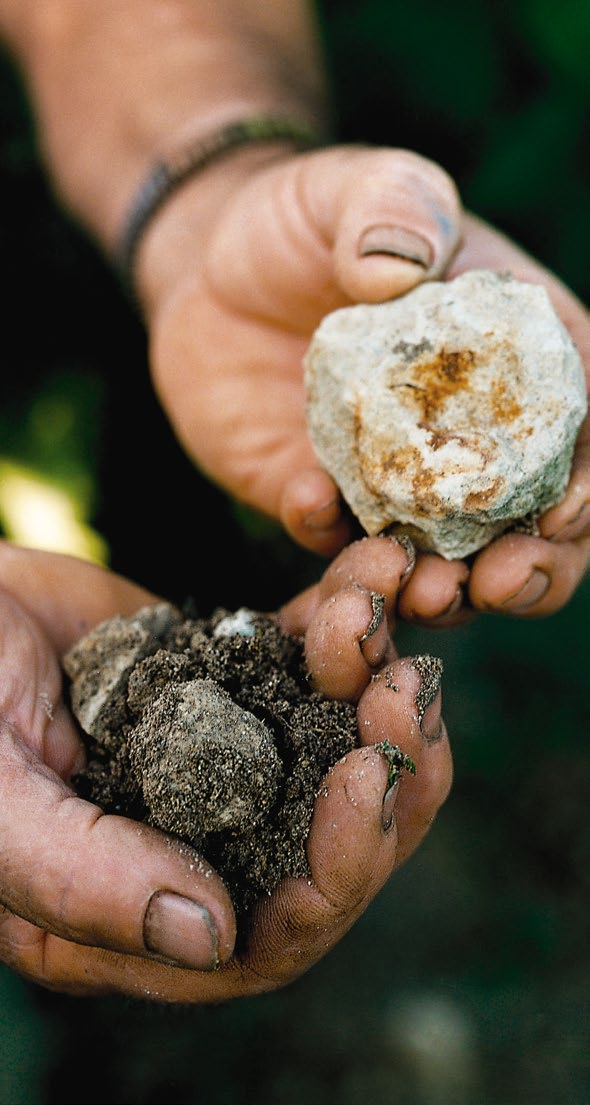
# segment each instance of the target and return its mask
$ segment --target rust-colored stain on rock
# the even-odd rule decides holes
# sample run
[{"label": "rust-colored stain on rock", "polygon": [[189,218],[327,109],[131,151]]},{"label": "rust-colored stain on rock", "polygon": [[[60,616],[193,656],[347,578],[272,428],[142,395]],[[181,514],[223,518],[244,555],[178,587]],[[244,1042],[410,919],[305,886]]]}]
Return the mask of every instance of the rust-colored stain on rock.
[{"label": "rust-colored stain on rock", "polygon": [[319,325],[304,359],[310,435],[319,459],[334,478],[350,508],[369,534],[391,529],[411,535],[416,544],[451,559],[470,555],[526,516],[537,516],[563,496],[571,466],[575,435],[588,408],[581,358],[543,288],[491,270],[475,270],[448,281],[426,282],[405,295],[382,304],[359,304],[333,311]]},{"label": "rust-colored stain on rock", "polygon": [[430,423],[436,420],[449,397],[465,388],[475,364],[475,354],[470,350],[449,351],[442,348],[431,360],[413,365],[416,376],[416,382],[401,383],[393,386],[408,387],[413,392],[412,397],[421,407],[424,422]]},{"label": "rust-colored stain on rock", "polygon": [[469,493],[464,500],[464,510],[468,513],[474,513],[486,509],[495,499],[505,485],[506,482],[497,477],[488,487],[479,491]]},{"label": "rust-colored stain on rock", "polygon": [[445,507],[444,501],[432,489],[435,483],[435,476],[432,470],[424,464],[423,458],[418,448],[412,445],[408,445],[399,448],[389,454],[378,471],[376,470],[374,476],[375,485],[379,487],[384,472],[399,474],[406,483],[410,479],[416,511],[422,514],[439,514],[444,513]]},{"label": "rust-colored stain on rock", "polygon": [[[414,380],[398,381],[394,379],[390,386],[395,389],[406,389],[411,402],[419,405],[422,413],[422,426],[432,430],[434,436],[430,444],[434,450],[452,438],[457,441],[457,435],[448,435],[436,425],[442,414],[449,398],[470,387],[471,378],[478,365],[476,354],[470,349],[447,350],[442,348],[431,360],[413,365]],[[489,395],[489,408],[490,420],[494,422],[512,422],[522,414],[522,406],[517,400],[515,392],[503,377],[492,380]],[[516,379],[518,371],[518,361],[506,343],[498,343],[496,347],[486,350],[486,360],[505,363],[512,361]]]}]

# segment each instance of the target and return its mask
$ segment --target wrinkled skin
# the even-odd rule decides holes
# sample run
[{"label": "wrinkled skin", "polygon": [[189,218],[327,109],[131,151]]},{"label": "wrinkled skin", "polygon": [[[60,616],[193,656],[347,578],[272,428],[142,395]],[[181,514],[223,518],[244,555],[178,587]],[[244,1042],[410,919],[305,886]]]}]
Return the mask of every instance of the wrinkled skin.
[{"label": "wrinkled skin", "polygon": [[[181,190],[158,217],[142,248],[139,273],[150,340],[153,377],[161,400],[187,453],[233,496],[280,521],[298,543],[332,557],[352,538],[350,519],[331,477],[319,467],[306,431],[302,359],[314,329],[328,311],[357,302],[378,302],[400,295],[425,279],[450,278],[477,267],[513,272],[519,278],[544,285],[590,371],[590,324],[587,310],[557,278],[500,233],[463,210],[452,181],[440,167],[410,151],[339,147],[304,155],[269,155],[263,164],[238,161],[234,188],[225,185],[224,202],[215,203],[216,173]],[[566,603],[588,567],[590,523],[590,434],[588,420],[580,433],[572,474],[564,500],[540,518],[540,536],[510,535],[495,540],[468,563],[422,554],[398,608],[402,618],[436,626],[455,624],[479,609],[530,617],[552,613]],[[208,201],[206,229],[198,218],[194,236],[189,232],[200,205]]]},{"label": "wrinkled skin", "polygon": [[[321,581],[276,614],[284,630],[305,635],[306,657],[315,688],[356,702],[361,746],[334,767],[316,801],[308,845],[311,879],[288,879],[256,907],[245,936],[236,947],[236,923],[230,899],[219,877],[189,848],[151,828],[101,811],[75,794],[68,780],[84,763],[83,747],[63,697],[60,658],[73,642],[107,616],[130,613],[156,598],[128,581],[96,567],[71,558],[0,545],[1,666],[0,741],[0,960],[42,986],[82,995],[120,993],[163,1002],[217,1002],[282,986],[309,968],[343,936],[394,871],[418,846],[448,793],[451,780],[451,757],[438,692],[419,718],[420,675],[409,658],[397,659],[390,635],[397,596],[410,577],[406,551],[394,541],[373,537],[368,544],[351,545],[333,564]],[[405,774],[392,792],[385,757],[370,746],[387,738],[415,760],[417,776]],[[384,619],[375,618],[372,590],[385,595]]]}]

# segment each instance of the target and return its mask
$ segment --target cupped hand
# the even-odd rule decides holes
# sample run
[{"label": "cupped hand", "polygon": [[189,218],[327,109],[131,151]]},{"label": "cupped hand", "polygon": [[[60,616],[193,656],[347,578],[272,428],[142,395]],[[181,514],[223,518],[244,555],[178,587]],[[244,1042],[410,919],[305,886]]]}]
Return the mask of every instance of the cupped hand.
[{"label": "cupped hand", "polygon": [[[142,267],[154,382],[181,442],[200,467],[233,496],[280,521],[297,542],[323,555],[334,556],[353,536],[349,515],[330,476],[319,466],[306,431],[302,360],[315,326],[328,311],[356,302],[378,302],[400,295],[425,279],[452,277],[473,268],[493,268],[545,286],[590,371],[590,323],[586,309],[556,277],[500,233],[462,210],[453,182],[437,165],[409,151],[339,147],[306,155],[283,155],[248,174],[244,169],[217,212],[191,236],[194,205],[203,204],[204,180],[196,197],[189,187],[174,199],[143,254]],[[564,500],[541,517],[538,536],[510,535],[499,538],[468,563],[422,554],[400,604],[401,617],[434,626],[454,624],[480,609],[529,616],[552,613],[567,601],[587,569],[590,527],[590,431],[587,423],[580,435],[571,479]]]},{"label": "cupped hand", "polygon": [[174,959],[184,948],[187,961],[207,969],[232,953],[236,923],[229,898],[220,880],[164,835],[122,817],[103,815],[101,809],[76,796],[69,779],[85,762],[84,751],[73,720],[63,698],[60,656],[94,624],[116,613],[128,614],[155,598],[142,589],[102,569],[70,558],[26,550],[0,543],[0,834],[2,841],[0,869],[0,959],[33,980],[55,989],[84,994],[100,990],[94,964],[111,973],[112,989],[124,989],[130,965],[156,958]]},{"label": "cupped hand", "polygon": [[[315,689],[358,702],[360,746],[331,770],[317,797],[308,844],[310,878],[284,880],[274,893],[257,905],[237,944],[234,912],[222,881],[191,848],[145,825],[103,812],[75,794],[69,779],[84,763],[83,747],[62,696],[60,655],[93,625],[117,612],[128,614],[156,598],[140,588],[97,567],[69,558],[0,545],[0,622],[2,669],[0,712],[0,827],[3,843],[0,872],[0,960],[39,984],[75,994],[122,993],[160,1002],[214,1002],[282,986],[306,970],[341,938],[394,870],[417,847],[449,791],[452,759],[442,721],[438,672],[419,659],[396,659],[390,637],[395,599],[410,575],[406,552],[402,545],[384,537],[349,546],[333,563],[321,582],[283,608],[277,616],[285,630],[305,636],[307,661]],[[388,739],[413,758],[417,771],[390,788],[388,760],[374,745]]]}]

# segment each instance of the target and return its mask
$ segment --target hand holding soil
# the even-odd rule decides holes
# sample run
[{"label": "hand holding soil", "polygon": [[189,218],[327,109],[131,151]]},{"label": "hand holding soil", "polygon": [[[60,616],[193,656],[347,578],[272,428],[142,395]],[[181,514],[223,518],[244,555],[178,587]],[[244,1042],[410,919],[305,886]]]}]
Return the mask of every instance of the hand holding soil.
[{"label": "hand holding soil", "polygon": [[[397,594],[409,578],[406,547],[386,538],[371,538],[350,547],[333,563],[321,582],[280,610],[277,620],[282,632],[303,637],[313,692],[348,700],[356,706],[359,742],[327,775],[315,801],[306,851],[309,870],[303,877],[287,876],[271,894],[258,899],[236,944],[236,920],[228,893],[218,875],[191,847],[147,825],[109,813],[75,795],[70,780],[84,765],[83,749],[73,721],[63,701],[60,657],[93,626],[117,613],[129,615],[155,600],[133,584],[91,565],[64,557],[1,546],[0,569],[3,647],[0,827],[5,844],[0,872],[0,898],[6,905],[0,921],[0,951],[3,961],[43,985],[80,994],[119,992],[159,1001],[186,1002],[220,1001],[285,985],[323,956],[356,920],[398,864],[415,850],[449,791],[451,772],[449,744],[440,717],[440,695],[433,665],[411,658],[397,659],[389,636]],[[413,759],[417,771],[396,780],[386,756],[373,746],[387,740]]]}]

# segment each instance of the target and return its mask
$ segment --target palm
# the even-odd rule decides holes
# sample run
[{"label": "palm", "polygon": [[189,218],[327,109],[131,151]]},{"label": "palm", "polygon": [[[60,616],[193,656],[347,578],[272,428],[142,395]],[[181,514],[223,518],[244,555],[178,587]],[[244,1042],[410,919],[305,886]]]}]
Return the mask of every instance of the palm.
[{"label": "palm", "polygon": [[[155,344],[154,377],[164,405],[185,448],[214,479],[236,497],[274,517],[278,517],[281,491],[291,473],[315,464],[305,425],[305,398],[300,364],[308,338],[237,312],[211,292],[191,287],[181,299],[175,299],[172,312],[160,320]],[[191,356],[184,356],[180,344],[188,343]],[[171,364],[176,367],[172,378],[167,371]]]}]

